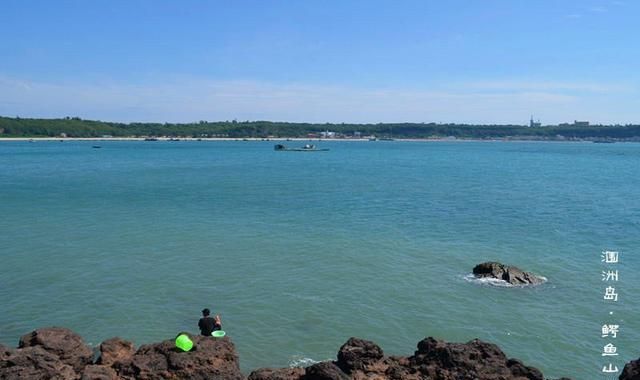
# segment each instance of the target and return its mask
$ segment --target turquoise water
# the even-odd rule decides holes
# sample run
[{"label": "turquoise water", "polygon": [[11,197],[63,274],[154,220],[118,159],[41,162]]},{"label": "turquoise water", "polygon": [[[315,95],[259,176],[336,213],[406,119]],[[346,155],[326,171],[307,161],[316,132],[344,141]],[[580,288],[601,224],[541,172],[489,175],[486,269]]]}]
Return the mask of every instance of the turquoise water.
[{"label": "turquoise water", "polygon": [[[602,366],[609,361],[619,366],[640,356],[638,261],[640,214],[640,144],[493,142],[321,142],[332,151],[314,153],[274,152],[272,142],[99,142],[103,149],[92,149],[93,142],[0,142],[0,343],[15,346],[20,335],[42,326],[63,325],[80,333],[92,346],[117,335],[141,344],[170,338],[182,330],[196,332],[200,309],[207,307],[222,315],[225,330],[237,345],[243,370],[334,358],[339,346],[352,335],[376,341],[389,354],[411,355],[418,340],[431,335],[451,341],[466,341],[477,337],[498,344],[507,354],[539,368],[548,376],[572,375],[577,379],[599,379]],[[505,288],[478,284],[464,279],[476,263],[495,259],[546,276],[550,281],[536,288]],[[620,250],[618,303],[603,301],[601,250]],[[600,337],[603,323],[617,323],[622,327],[615,341]],[[612,341],[621,355],[610,359],[601,357],[604,345]]]}]

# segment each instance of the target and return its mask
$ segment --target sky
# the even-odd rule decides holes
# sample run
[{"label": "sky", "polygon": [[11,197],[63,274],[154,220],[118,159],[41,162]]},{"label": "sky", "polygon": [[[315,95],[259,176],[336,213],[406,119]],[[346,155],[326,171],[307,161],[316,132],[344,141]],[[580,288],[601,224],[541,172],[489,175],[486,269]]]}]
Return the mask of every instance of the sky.
[{"label": "sky", "polygon": [[581,0],[387,0],[236,0],[232,1],[174,0],[1,0],[0,5],[0,116],[55,118],[69,116],[110,121],[190,122],[194,121],[251,120],[353,123],[403,122],[497,124],[527,124],[531,116],[547,125],[582,120],[605,124],[640,123],[640,0]]}]

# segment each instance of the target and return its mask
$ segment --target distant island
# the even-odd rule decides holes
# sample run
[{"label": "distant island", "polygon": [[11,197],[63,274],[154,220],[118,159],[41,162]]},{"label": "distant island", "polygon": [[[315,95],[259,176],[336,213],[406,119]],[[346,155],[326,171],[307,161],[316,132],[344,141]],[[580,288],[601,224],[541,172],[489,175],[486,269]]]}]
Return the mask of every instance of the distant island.
[{"label": "distant island", "polygon": [[51,137],[87,138],[150,137],[160,136],[176,138],[295,138],[368,139],[372,140],[407,139],[479,139],[563,141],[589,141],[604,142],[627,141],[640,141],[640,124],[614,125],[591,125],[586,122],[578,122],[544,126],[537,123],[530,125],[482,125],[446,123],[388,123],[366,124],[339,123],[309,123],[258,121],[202,121],[190,123],[125,123],[85,120],[78,117],[68,117],[57,119],[42,119],[13,117],[0,117],[0,138],[24,138]]}]

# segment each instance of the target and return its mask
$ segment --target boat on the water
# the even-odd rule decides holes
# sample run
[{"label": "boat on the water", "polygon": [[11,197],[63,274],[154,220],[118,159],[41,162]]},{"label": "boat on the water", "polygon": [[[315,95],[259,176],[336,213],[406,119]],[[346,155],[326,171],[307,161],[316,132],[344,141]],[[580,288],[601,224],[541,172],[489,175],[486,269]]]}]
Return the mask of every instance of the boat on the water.
[{"label": "boat on the water", "polygon": [[288,148],[284,145],[280,144],[277,144],[274,146],[274,150],[279,151],[289,151],[308,152],[312,152],[329,151],[329,149],[327,148],[317,148],[315,145],[311,144],[305,144],[303,147],[299,148]]}]

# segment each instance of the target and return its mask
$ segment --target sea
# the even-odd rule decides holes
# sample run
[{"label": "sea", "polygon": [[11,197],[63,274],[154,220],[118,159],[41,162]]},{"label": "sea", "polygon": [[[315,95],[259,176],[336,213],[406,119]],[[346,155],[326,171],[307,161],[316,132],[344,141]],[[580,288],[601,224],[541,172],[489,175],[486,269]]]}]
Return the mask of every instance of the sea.
[{"label": "sea", "polygon": [[[412,355],[419,341],[429,336],[452,342],[466,342],[476,338],[496,344],[508,355],[540,369],[548,377],[570,376],[576,379],[604,379],[603,367],[621,369],[627,361],[640,358],[640,261],[640,143],[460,141],[315,141],[325,152],[274,151],[274,141],[0,141],[0,343],[15,348],[21,335],[45,326],[65,326],[77,332],[93,347],[116,335],[140,345],[174,338],[180,331],[198,332],[197,323],[204,307],[221,316],[224,330],[236,345],[243,373],[262,367],[304,366],[335,358],[339,347],[351,336],[375,341],[389,355]],[[475,264],[495,260],[544,276],[548,281],[537,287],[514,287],[475,280],[470,274]],[[603,333],[603,326],[616,326],[617,334]],[[617,271],[618,278],[604,280],[606,271]],[[284,142],[294,148],[306,142]]]}]

